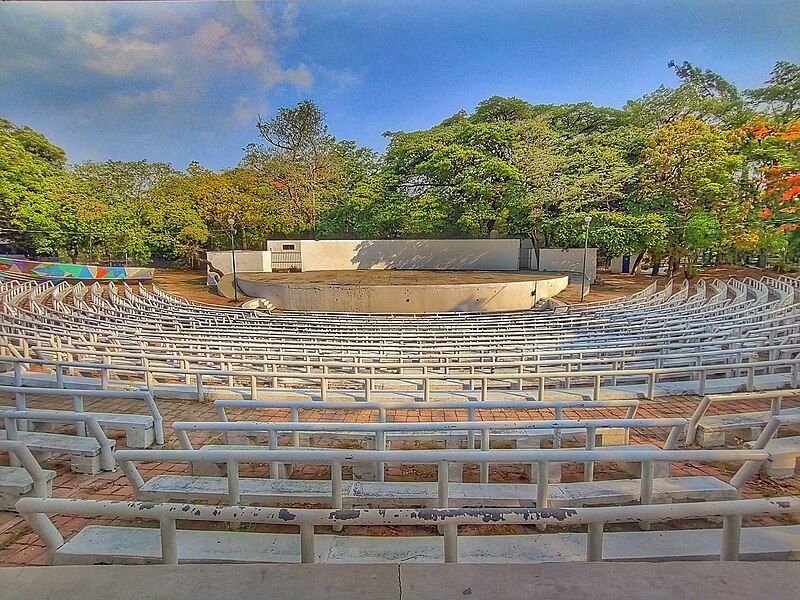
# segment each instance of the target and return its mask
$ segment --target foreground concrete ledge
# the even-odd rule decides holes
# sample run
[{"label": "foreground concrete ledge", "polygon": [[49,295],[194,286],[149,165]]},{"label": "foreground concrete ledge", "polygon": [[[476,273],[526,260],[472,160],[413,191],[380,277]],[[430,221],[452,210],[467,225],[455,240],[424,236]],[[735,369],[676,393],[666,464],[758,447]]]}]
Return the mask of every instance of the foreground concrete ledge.
[{"label": "foreground concrete ledge", "polygon": [[643,600],[685,597],[708,600],[762,597],[767,598],[795,598],[800,596],[800,564],[785,562],[728,563],[712,562],[683,562],[679,563],[583,563],[527,565],[412,565],[211,565],[145,566],[12,567],[0,569],[0,586],[4,598],[16,600],[66,600],[107,597],[117,600],[152,600],[229,599],[269,598],[275,600],[299,598],[303,600],[357,598],[410,600],[460,598],[500,600],[542,598],[617,600],[627,598]]}]

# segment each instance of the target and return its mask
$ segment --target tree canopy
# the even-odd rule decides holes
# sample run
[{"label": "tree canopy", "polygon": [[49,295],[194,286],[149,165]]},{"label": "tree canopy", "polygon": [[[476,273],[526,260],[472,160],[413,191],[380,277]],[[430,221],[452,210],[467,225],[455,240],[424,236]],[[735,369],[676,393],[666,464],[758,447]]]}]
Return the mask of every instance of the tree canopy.
[{"label": "tree canopy", "polygon": [[677,77],[675,87],[663,86],[617,109],[588,103],[534,104],[519,98],[494,96],[481,101],[472,111],[462,110],[426,130],[385,132],[389,142],[384,155],[331,135],[320,107],[307,100],[255,122],[258,139],[246,147],[238,165],[216,172],[194,162],[181,171],[166,163],[107,161],[69,165],[64,151],[35,130],[0,118],[0,214],[7,236],[22,253],[64,256],[72,259],[149,261],[157,258],[192,265],[203,250],[228,244],[229,218],[234,220],[237,245],[257,249],[274,237],[451,237],[518,236],[530,238],[535,248],[581,244],[585,217],[592,216],[590,240],[606,256],[635,253],[637,265],[648,254],[656,265],[665,259],[673,270],[682,258],[691,262],[781,251],[795,259],[800,251],[797,213],[800,203],[800,65],[781,60],[758,89],[741,90],[720,75],[687,62],[668,64]]}]

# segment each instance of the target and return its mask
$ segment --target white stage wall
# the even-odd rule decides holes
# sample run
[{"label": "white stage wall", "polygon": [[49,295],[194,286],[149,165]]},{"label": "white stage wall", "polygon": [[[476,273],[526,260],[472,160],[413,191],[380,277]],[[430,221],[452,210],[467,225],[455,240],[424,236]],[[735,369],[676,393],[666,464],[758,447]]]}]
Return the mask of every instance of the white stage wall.
[{"label": "white stage wall", "polygon": [[519,239],[450,239],[446,240],[304,240],[300,242],[303,271],[326,270],[400,269],[475,270],[517,270],[519,266]]}]

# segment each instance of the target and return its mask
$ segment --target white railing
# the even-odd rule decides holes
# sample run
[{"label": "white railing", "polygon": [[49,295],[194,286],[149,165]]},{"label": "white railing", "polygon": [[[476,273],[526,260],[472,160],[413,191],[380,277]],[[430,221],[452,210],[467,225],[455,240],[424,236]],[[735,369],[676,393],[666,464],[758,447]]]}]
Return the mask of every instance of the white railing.
[{"label": "white railing", "polygon": [[52,557],[64,543],[64,538],[47,515],[66,514],[87,517],[158,521],[161,535],[161,563],[178,564],[179,558],[177,532],[177,520],[195,521],[289,525],[300,529],[300,558],[303,563],[316,562],[315,527],[348,525],[366,526],[424,526],[439,525],[444,532],[444,562],[449,563],[459,562],[459,526],[501,523],[505,525],[587,526],[586,560],[591,562],[603,560],[604,527],[608,524],[646,522],[668,522],[676,520],[716,517],[724,518],[720,555],[722,561],[738,560],[743,516],[797,514],[800,510],[800,496],[711,502],[563,509],[489,508],[473,509],[349,509],[338,511],[327,509],[295,509],[234,506],[226,507],[186,504],[25,498],[18,501],[17,508],[45,545]]}]

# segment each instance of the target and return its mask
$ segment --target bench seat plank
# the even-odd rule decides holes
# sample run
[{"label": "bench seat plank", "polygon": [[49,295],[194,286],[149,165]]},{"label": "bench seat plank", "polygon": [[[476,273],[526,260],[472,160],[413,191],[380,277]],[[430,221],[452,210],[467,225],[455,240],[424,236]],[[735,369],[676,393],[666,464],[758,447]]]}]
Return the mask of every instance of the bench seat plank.
[{"label": "bench seat plank", "polygon": [[[141,429],[152,428],[154,425],[154,418],[150,415],[131,414],[119,413],[105,413],[99,412],[83,411],[95,418],[102,427],[113,427],[128,428],[128,427]],[[17,410],[16,406],[0,406],[0,410],[8,409],[9,410]],[[36,417],[27,419],[36,423]],[[70,411],[62,411],[66,413]]]},{"label": "bench seat plank", "polygon": [[[100,446],[95,438],[71,435],[51,433],[27,432],[19,431],[16,438],[24,442],[32,452],[50,452],[86,456],[94,456],[99,454]],[[6,439],[6,430],[0,430],[0,439]],[[115,441],[111,440],[112,447]]]},{"label": "bench seat plank", "polygon": [[[764,426],[771,417],[770,411],[759,411],[755,412],[736,413],[703,417],[698,423],[698,430],[709,431],[731,429],[736,429],[744,427],[751,427]],[[780,415],[800,415],[800,407],[781,410]]]},{"label": "bench seat plank", "polygon": [[[350,506],[372,505],[386,503],[396,506],[434,506],[438,495],[438,484],[434,482],[397,482],[343,481],[343,504]],[[241,503],[248,504],[306,502],[330,505],[331,481],[252,478],[241,478],[240,483]],[[227,478],[221,477],[161,474],[149,479],[135,494],[138,500],[168,501],[225,500],[227,496]],[[572,507],[588,505],[604,505],[637,502],[639,498],[640,481],[635,479],[551,484],[548,489],[551,506]],[[535,505],[537,484],[519,483],[450,483],[449,488],[449,506],[454,507],[504,506],[517,507],[531,507]],[[735,499],[739,495],[733,486],[710,476],[687,476],[654,479],[654,500],[658,502],[677,500],[708,500]]]},{"label": "bench seat plank", "polygon": [[[18,467],[4,466],[0,465],[0,489],[7,488],[18,488],[23,494],[31,491],[33,487],[33,480],[28,471],[23,467]],[[51,470],[44,470],[46,480],[50,481],[55,478],[56,473]]]}]

